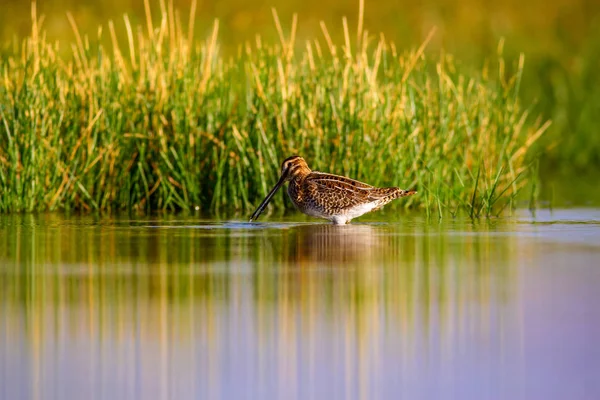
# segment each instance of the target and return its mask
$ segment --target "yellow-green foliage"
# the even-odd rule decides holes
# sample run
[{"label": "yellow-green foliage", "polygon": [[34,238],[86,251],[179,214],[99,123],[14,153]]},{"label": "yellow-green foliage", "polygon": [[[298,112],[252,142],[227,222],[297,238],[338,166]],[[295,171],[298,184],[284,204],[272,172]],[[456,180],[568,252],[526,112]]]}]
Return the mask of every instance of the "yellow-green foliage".
[{"label": "yellow-green foliage", "polygon": [[[0,211],[59,209],[185,209],[194,207],[243,211],[253,208],[278,178],[280,160],[292,154],[302,154],[314,169],[347,175],[373,184],[417,188],[420,193],[401,204],[433,210],[465,210],[474,215],[502,209],[525,183],[527,151],[549,125],[531,120],[519,104],[518,93],[523,67],[523,56],[508,69],[500,53],[496,61],[486,64],[476,76],[465,76],[447,54],[433,59],[423,54],[427,41],[411,51],[400,50],[382,36],[372,36],[361,30],[352,33],[344,19],[344,42],[334,43],[323,23],[323,38],[305,42],[301,51],[295,40],[296,18],[289,33],[284,32],[274,12],[280,43],[264,43],[260,38],[242,47],[236,56],[227,60],[218,55],[218,21],[208,39],[200,44],[193,41],[193,23],[185,31],[177,14],[166,10],[158,27],[149,16],[144,27],[133,27],[125,17],[127,40],[119,40],[112,22],[108,24],[112,47],[108,49],[80,34],[73,18],[69,18],[76,36],[72,58],[60,57],[59,44],[47,42],[34,14],[31,35],[0,62]],[[274,203],[283,205],[281,196]]]}]

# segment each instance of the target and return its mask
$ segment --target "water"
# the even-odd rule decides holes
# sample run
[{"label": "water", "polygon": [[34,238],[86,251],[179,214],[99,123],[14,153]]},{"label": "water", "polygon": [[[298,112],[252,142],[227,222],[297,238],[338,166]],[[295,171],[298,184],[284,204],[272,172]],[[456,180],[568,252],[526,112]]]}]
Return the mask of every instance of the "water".
[{"label": "water", "polygon": [[467,219],[428,221],[422,217],[376,213],[350,226],[334,227],[306,219],[272,218],[257,224],[173,216],[134,218],[12,215],[0,217],[0,399],[267,399],[346,398],[351,399],[416,398],[499,399],[600,399],[600,209],[539,211],[535,218],[524,211],[513,217],[473,222]]}]

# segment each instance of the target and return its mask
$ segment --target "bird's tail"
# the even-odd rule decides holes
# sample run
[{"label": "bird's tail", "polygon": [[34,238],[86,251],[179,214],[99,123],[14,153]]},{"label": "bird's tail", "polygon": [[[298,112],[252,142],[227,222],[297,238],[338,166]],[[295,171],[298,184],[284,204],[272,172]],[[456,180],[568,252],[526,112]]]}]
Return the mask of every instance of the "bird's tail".
[{"label": "bird's tail", "polygon": [[397,192],[395,197],[397,198],[404,197],[416,194],[418,192],[415,190],[405,190],[399,189]]},{"label": "bird's tail", "polygon": [[380,188],[375,191],[371,194],[371,200],[383,200],[384,204],[397,198],[409,196],[418,193],[414,190],[404,190],[397,187],[390,187],[386,188]]}]

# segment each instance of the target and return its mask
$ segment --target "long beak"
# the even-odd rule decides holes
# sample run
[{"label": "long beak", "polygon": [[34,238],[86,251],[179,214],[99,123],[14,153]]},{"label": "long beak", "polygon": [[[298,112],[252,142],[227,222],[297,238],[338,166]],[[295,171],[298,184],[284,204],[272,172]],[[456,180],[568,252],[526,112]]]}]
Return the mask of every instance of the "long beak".
[{"label": "long beak", "polygon": [[254,212],[250,218],[250,222],[252,222],[256,220],[264,210],[268,204],[271,199],[280,187],[281,187],[285,180],[283,175],[282,175],[279,180],[276,184],[271,190],[262,202]]}]

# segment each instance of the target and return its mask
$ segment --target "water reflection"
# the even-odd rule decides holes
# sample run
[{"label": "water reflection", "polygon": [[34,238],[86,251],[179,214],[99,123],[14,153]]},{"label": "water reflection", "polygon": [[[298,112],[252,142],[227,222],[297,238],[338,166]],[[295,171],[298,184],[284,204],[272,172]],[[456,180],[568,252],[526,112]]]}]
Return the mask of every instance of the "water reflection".
[{"label": "water reflection", "polygon": [[[531,274],[523,272],[522,260],[544,259],[536,243],[508,234],[522,224],[513,223],[452,221],[444,224],[429,223],[413,218],[393,223],[367,223],[341,227],[299,222],[259,225],[205,223],[172,217],[150,220],[74,218],[51,215],[1,217],[0,225],[0,399],[159,398],[354,398],[439,397],[450,392],[460,398],[504,398],[530,395],[526,370],[546,363],[537,351],[528,353],[531,330],[527,329],[524,285],[529,286]],[[593,338],[576,330],[584,344]],[[585,290],[586,284],[578,281],[576,290]]]}]

